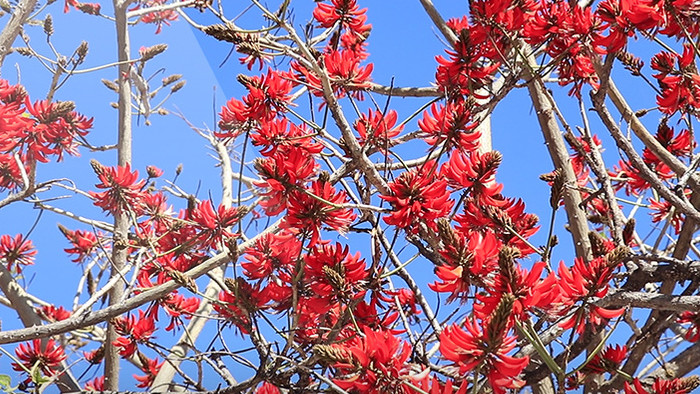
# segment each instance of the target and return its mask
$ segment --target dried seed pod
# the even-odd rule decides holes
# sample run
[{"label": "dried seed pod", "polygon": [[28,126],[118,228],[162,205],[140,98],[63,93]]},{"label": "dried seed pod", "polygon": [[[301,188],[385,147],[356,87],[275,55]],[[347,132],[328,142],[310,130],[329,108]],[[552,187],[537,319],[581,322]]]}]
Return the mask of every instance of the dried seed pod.
[{"label": "dried seed pod", "polygon": [[54,32],[53,22],[51,14],[48,14],[44,20],[43,27],[44,32],[47,36],[51,36]]},{"label": "dried seed pod", "polygon": [[237,44],[242,40],[237,33],[232,29],[222,24],[216,24],[214,25],[206,26],[201,30],[206,34],[211,36],[217,39],[217,40],[229,42]]},{"label": "dried seed pod", "polygon": [[616,58],[623,64],[623,66],[635,76],[641,76],[641,70],[644,64],[641,59],[626,51],[621,50],[615,53]]},{"label": "dried seed pod", "polygon": [[594,231],[589,231],[588,236],[591,246],[592,253],[594,257],[600,257],[606,255],[607,251],[606,244],[606,239],[600,234]]},{"label": "dried seed pod", "polygon": [[30,49],[26,47],[15,47],[17,48],[13,48],[13,50],[23,56],[31,57],[33,55],[33,51]]},{"label": "dried seed pod", "polygon": [[119,92],[119,87],[116,82],[111,81],[106,79],[101,79],[101,82],[109,89],[117,93]]},{"label": "dried seed pod", "polygon": [[145,48],[140,51],[141,57],[141,62],[145,62],[153,58],[167,49],[167,45],[162,43],[161,44],[157,44],[153,46]]},{"label": "dried seed pod", "polygon": [[174,74],[162,79],[162,86],[166,86],[177,81],[182,78],[182,74]]},{"label": "dried seed pod", "polygon": [[171,89],[171,93],[174,93],[178,91],[184,87],[186,83],[187,82],[183,80],[174,85]]},{"label": "dried seed pod", "polygon": [[337,347],[331,345],[319,344],[313,347],[313,352],[319,359],[327,364],[333,364],[339,362],[347,363],[352,361],[352,356],[346,351]]},{"label": "dried seed pod", "polygon": [[84,62],[89,49],[88,44],[86,41],[82,41],[78,48],[76,50],[76,55],[75,64],[78,65],[83,63]]}]

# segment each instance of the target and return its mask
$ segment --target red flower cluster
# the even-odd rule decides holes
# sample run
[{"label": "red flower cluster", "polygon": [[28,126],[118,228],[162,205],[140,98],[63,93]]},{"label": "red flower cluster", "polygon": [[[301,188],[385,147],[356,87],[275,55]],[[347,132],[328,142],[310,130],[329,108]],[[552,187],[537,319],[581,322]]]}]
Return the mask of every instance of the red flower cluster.
[{"label": "red flower cluster", "polygon": [[392,204],[392,214],[383,218],[386,223],[415,234],[420,230],[420,225],[424,224],[432,230],[437,231],[436,220],[449,214],[454,203],[447,191],[447,181],[439,173],[436,168],[437,164],[432,160],[421,167],[402,173],[395,181],[388,183],[393,195],[380,197]]},{"label": "red flower cluster", "polygon": [[[157,28],[156,29],[155,34],[159,34],[162,30],[163,24],[170,26],[170,21],[174,21],[178,19],[178,15],[176,9],[167,9],[147,13],[139,17],[139,22],[150,24],[155,24]],[[168,0],[143,0],[137,2],[129,11],[152,8],[165,5]]]},{"label": "red flower cluster", "polygon": [[440,351],[446,359],[452,361],[462,374],[477,370],[488,378],[491,389],[498,394],[505,394],[507,388],[521,388],[525,382],[517,378],[529,361],[528,357],[518,358],[508,355],[516,346],[516,337],[507,335],[505,331],[500,332],[483,330],[485,326],[491,328],[487,321],[480,323],[468,318],[463,325],[464,329],[457,325],[447,326],[440,336]]},{"label": "red flower cluster", "polygon": [[46,163],[53,157],[60,161],[64,154],[77,155],[78,140],[86,135],[92,126],[92,120],[74,111],[74,104],[70,102],[55,102],[39,101],[32,104],[22,85],[11,85],[5,80],[0,79],[0,189],[15,189],[25,185],[25,176],[31,172],[36,162]]},{"label": "red flower cluster", "polygon": [[[21,364],[17,363],[12,363],[12,367],[14,371],[25,373],[32,370],[35,366],[46,376],[52,377],[59,373],[58,369],[60,365],[67,357],[62,347],[52,339],[47,340],[44,346],[41,339],[34,339],[33,341],[19,344],[15,351],[17,357]],[[25,382],[31,381],[31,376],[28,376]]]},{"label": "red flower cluster", "polygon": [[140,203],[146,193],[142,190],[147,182],[143,179],[139,181],[138,170],[131,171],[130,165],[113,167],[105,167],[94,161],[92,165],[101,183],[95,185],[97,188],[106,190],[102,192],[90,192],[90,194],[95,201],[95,205],[113,214],[117,214],[123,212],[132,212],[137,215],[141,214]]},{"label": "red flower cluster", "polygon": [[22,272],[22,266],[31,265],[34,263],[34,257],[37,253],[31,240],[25,239],[22,234],[17,234],[14,238],[6,234],[1,236],[0,237],[0,260],[6,263],[7,270],[12,271],[14,267],[18,274]]},{"label": "red flower cluster", "polygon": [[666,113],[670,115],[678,111],[683,112],[692,112],[696,110],[700,107],[700,76],[697,72],[694,61],[695,57],[695,49],[689,44],[685,44],[682,55],[673,54],[668,52],[661,52],[653,57],[651,63],[651,67],[658,72],[654,76],[657,80],[661,89],[661,93],[657,98],[657,102],[662,112]]},{"label": "red flower cluster", "polygon": [[154,318],[139,310],[139,315],[138,320],[133,314],[125,318],[121,317],[114,319],[114,324],[116,332],[121,336],[114,341],[112,345],[120,349],[119,354],[123,357],[131,357],[137,350],[137,344],[148,342],[151,338],[156,329]]}]

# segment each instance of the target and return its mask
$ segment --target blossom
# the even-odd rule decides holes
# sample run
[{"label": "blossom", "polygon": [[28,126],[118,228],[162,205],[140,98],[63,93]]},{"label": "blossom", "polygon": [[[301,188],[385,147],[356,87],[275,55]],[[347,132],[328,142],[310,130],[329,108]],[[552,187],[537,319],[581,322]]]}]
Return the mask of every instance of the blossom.
[{"label": "blossom", "polygon": [[403,129],[403,125],[396,126],[398,115],[395,110],[388,110],[386,116],[380,111],[374,111],[370,108],[367,114],[361,114],[359,118],[354,122],[353,126],[359,134],[358,142],[362,145],[368,145],[376,147],[383,152],[394,144],[390,140],[397,136]]},{"label": "blossom", "polygon": [[674,230],[675,234],[679,234],[684,221],[684,215],[674,209],[673,205],[668,201],[659,199],[649,198],[652,222],[657,223],[669,219]]},{"label": "blossom", "polygon": [[684,378],[679,378],[667,380],[658,378],[655,378],[650,388],[646,388],[638,378],[635,378],[632,383],[626,382],[624,386],[625,394],[689,394],[700,385],[700,383],[695,376]]},{"label": "blossom", "polygon": [[149,359],[144,356],[145,360],[142,360],[142,365],[141,370],[146,374],[142,376],[134,374],[133,376],[139,383],[135,386],[142,388],[148,388],[153,382],[156,376],[160,370],[164,361],[159,363],[157,357],[154,359]]},{"label": "blossom", "polygon": [[250,135],[251,140],[254,146],[262,146],[261,154],[268,157],[274,155],[278,149],[282,149],[286,151],[285,147],[291,146],[308,151],[311,155],[319,153],[324,149],[321,144],[313,142],[313,135],[304,125],[298,126],[284,118],[279,120],[272,120],[265,122]]},{"label": "blossom", "polygon": [[324,226],[341,234],[345,233],[357,216],[352,209],[343,207],[348,201],[345,191],[337,191],[329,182],[322,180],[312,181],[311,187],[307,190],[293,190],[291,196],[287,203],[288,212],[282,225],[283,228],[295,229],[309,238],[309,245],[314,245],[319,241],[321,227]]},{"label": "blossom", "polygon": [[0,257],[7,265],[7,270],[12,271],[14,266],[19,274],[22,270],[22,266],[30,265],[34,264],[34,257],[37,253],[31,240],[25,239],[23,234],[16,234],[14,238],[6,234],[1,236],[0,237]]},{"label": "blossom", "polygon": [[266,297],[275,303],[272,307],[281,311],[290,305],[292,289],[292,279],[295,274],[295,265],[300,256],[302,244],[291,231],[283,231],[277,234],[267,233],[256,239],[255,243],[247,250],[241,263],[245,275],[248,279],[257,281],[262,287]]},{"label": "blossom", "polygon": [[449,102],[445,105],[433,103],[429,111],[425,109],[422,120],[418,120],[418,126],[425,135],[424,140],[431,145],[435,146],[444,143],[445,148],[448,152],[455,148],[471,152],[475,150],[480,146],[479,139],[481,135],[476,128],[478,124],[473,122],[474,120],[471,111],[471,104],[466,101],[459,101],[455,102]]},{"label": "blossom", "polygon": [[82,262],[90,255],[96,251],[100,244],[99,243],[98,238],[93,232],[81,230],[69,230],[61,225],[59,223],[59,229],[72,245],[72,247],[64,249],[65,252],[69,254],[76,255],[72,262]]},{"label": "blossom", "polygon": [[[580,257],[575,259],[574,265],[571,270],[561,263],[558,271],[559,277],[558,284],[561,290],[561,303],[567,309],[579,301],[592,297],[602,298],[607,294],[614,267],[605,257],[597,257],[587,263]],[[576,333],[581,333],[588,319],[593,325],[599,325],[604,321],[619,316],[624,312],[624,308],[620,309],[607,309],[592,305],[585,304],[577,308],[574,314],[559,324],[563,329],[575,328]]]},{"label": "blossom", "polygon": [[388,184],[392,194],[379,196],[393,205],[391,215],[383,217],[386,223],[405,230],[410,233],[418,233],[420,223],[425,223],[430,229],[437,230],[435,220],[448,215],[454,203],[447,191],[447,181],[437,176],[435,169],[436,164],[433,160],[420,167],[403,173],[396,179]]},{"label": "blossom", "polygon": [[[341,98],[349,94],[353,97],[359,100],[363,99],[362,91],[370,87],[371,75],[373,68],[371,63],[364,66],[359,66],[362,59],[355,51],[341,49],[343,50],[331,50],[323,55],[322,61],[329,78],[332,89],[337,98]],[[297,77],[302,81],[309,85],[313,94],[320,97],[324,97],[324,91],[321,77],[298,63],[292,63],[292,67],[297,73]]]},{"label": "blossom", "polygon": [[365,261],[361,259],[359,252],[353,255],[349,254],[348,246],[343,247],[340,243],[333,245],[319,245],[304,257],[306,279],[309,283],[309,287],[313,292],[314,296],[321,298],[336,298],[349,302],[363,297],[365,293],[364,289],[368,276]]},{"label": "blossom", "polygon": [[127,357],[131,356],[136,352],[138,343],[144,343],[149,341],[156,329],[154,319],[140,310],[138,320],[134,315],[130,315],[126,318],[121,317],[114,320],[115,330],[121,336],[114,341],[112,345],[120,349],[119,354],[123,357]]},{"label": "blossom", "polygon": [[700,338],[700,313],[690,311],[686,311],[681,313],[678,319],[678,323],[690,323],[691,325],[687,330],[685,334],[685,339],[691,342],[697,342]]},{"label": "blossom", "polygon": [[470,196],[483,205],[498,206],[503,206],[505,201],[500,196],[503,185],[495,182],[495,173],[502,160],[502,155],[495,151],[487,152],[482,154],[477,151],[466,153],[461,150],[450,155],[449,161],[443,166],[441,172],[448,181],[449,185],[459,190],[466,189],[470,191]]},{"label": "blossom", "polygon": [[271,383],[267,382],[263,382],[263,384],[258,387],[255,392],[255,394],[280,394],[280,392],[279,388]]},{"label": "blossom", "polygon": [[219,114],[220,119],[218,124],[221,131],[214,131],[214,135],[219,138],[234,138],[246,131],[246,128],[250,128],[252,124],[249,120],[248,113],[248,109],[245,103],[235,98],[231,98],[222,108]]},{"label": "blossom", "polygon": [[[40,369],[43,374],[47,376],[52,376],[56,375],[61,364],[67,357],[62,347],[52,339],[46,340],[46,344],[42,344],[42,339],[35,339],[30,342],[22,343],[14,350],[18,360],[22,364],[16,363],[12,363],[12,367],[14,371],[25,372],[32,369],[36,366]],[[32,377],[27,377],[28,382]]]},{"label": "blossom", "polygon": [[582,371],[586,373],[592,373],[601,374],[607,372],[612,374],[616,373],[618,369],[627,356],[627,350],[626,346],[621,346],[617,345],[614,347],[608,346],[601,352],[595,355],[584,367]]},{"label": "blossom", "polygon": [[55,322],[68,319],[71,315],[71,312],[66,310],[62,306],[57,308],[53,305],[47,305],[42,307],[39,311],[40,315],[46,320],[50,322]]},{"label": "blossom", "polygon": [[467,319],[463,325],[464,329],[456,324],[447,327],[440,335],[440,351],[446,359],[453,362],[461,375],[477,369],[487,377],[494,393],[504,394],[507,388],[520,388],[526,383],[517,377],[529,363],[529,357],[519,358],[507,355],[516,346],[516,337],[508,336],[506,332],[486,332],[483,327],[487,325],[471,319]]},{"label": "blossom", "polygon": [[662,112],[670,115],[676,112],[687,112],[692,111],[700,107],[700,75],[697,74],[694,61],[695,55],[695,49],[689,44],[684,44],[684,49],[682,55],[673,54],[666,52],[659,53],[652,58],[651,64],[651,68],[659,72],[653,75],[657,80],[661,89],[661,94],[657,96],[657,102]]},{"label": "blossom", "polygon": [[165,311],[170,317],[170,324],[164,329],[167,331],[171,331],[177,326],[182,325],[181,315],[189,319],[198,310],[200,303],[200,299],[197,297],[186,298],[181,294],[173,292],[160,301],[161,305],[163,305]]},{"label": "blossom", "polygon": [[269,69],[265,75],[250,77],[244,77],[240,80],[248,90],[248,94],[243,97],[243,102],[246,106],[245,111],[246,118],[258,121],[269,121],[275,118],[278,114],[286,111],[286,107],[289,103],[291,99],[290,92],[294,85],[291,74]]},{"label": "blossom", "polygon": [[100,376],[85,384],[84,389],[85,391],[100,392],[104,391],[104,382],[105,378],[104,376]]},{"label": "blossom", "polygon": [[[484,25],[473,26],[463,25],[458,28],[458,39],[451,50],[446,50],[448,57],[439,56],[435,58],[439,65],[436,72],[436,80],[439,90],[447,93],[448,98],[458,101],[463,97],[472,95],[476,97],[477,91],[491,81],[500,64],[498,60],[499,53],[505,53],[501,44],[498,39],[490,40],[485,37],[489,34],[484,31]],[[454,20],[450,20],[453,30],[460,24]],[[496,33],[490,37],[500,37]],[[481,94],[477,97],[484,98]]]},{"label": "blossom", "polygon": [[334,366],[338,371],[340,376],[333,379],[334,383],[343,389],[350,392],[369,393],[391,392],[396,393],[408,393],[413,392],[410,388],[415,378],[411,374],[407,361],[411,353],[411,346],[388,331],[364,328],[361,335],[355,336],[340,344],[331,345],[332,351],[322,351],[318,352],[335,361]]},{"label": "blossom", "polygon": [[218,245],[226,239],[234,236],[229,230],[230,227],[237,223],[242,213],[235,207],[227,207],[220,204],[215,212],[210,201],[204,200],[197,204],[196,208],[191,211],[190,218],[199,232],[196,239],[204,246]]},{"label": "blossom", "polygon": [[471,295],[471,285],[483,287],[492,280],[497,267],[498,250],[501,244],[492,232],[476,233],[469,237],[451,231],[452,235],[448,237],[444,236],[445,229],[439,228],[443,239],[444,249],[440,251],[441,256],[446,260],[447,264],[435,267],[435,273],[439,280],[428,285],[433,291],[451,293],[446,302],[451,302],[456,299],[464,301]]},{"label": "blossom", "polygon": [[560,298],[556,282],[556,277],[552,274],[541,280],[541,274],[546,264],[542,262],[535,263],[529,272],[516,264],[512,258],[520,253],[514,248],[502,247],[499,258],[499,271],[494,280],[492,285],[487,287],[487,292],[478,294],[477,299],[480,303],[474,306],[475,315],[485,318],[492,314],[497,308],[504,294],[512,295],[513,301],[512,312],[511,316],[521,321],[527,320],[530,312],[536,309],[547,309]]},{"label": "blossom", "polygon": [[281,213],[287,206],[287,202],[295,187],[301,187],[316,174],[319,167],[314,158],[307,150],[296,148],[276,152],[271,156],[263,159],[259,159],[254,162],[255,168],[263,180],[253,182],[256,186],[262,189],[261,195],[266,198],[259,204],[264,208],[267,215],[272,216]]},{"label": "blossom", "polygon": [[[162,30],[163,24],[170,26],[170,21],[174,21],[178,19],[178,15],[175,9],[164,9],[166,10],[153,11],[140,16],[139,21],[143,23],[155,24],[157,28],[156,29],[155,34],[159,34]],[[132,11],[143,8],[146,9],[164,5],[167,0],[147,0],[139,3],[134,7],[129,10]]]},{"label": "blossom", "polygon": [[16,158],[14,154],[6,154],[0,153],[0,190],[3,189],[15,190],[23,185],[21,165],[23,165],[26,169],[26,160],[22,160],[21,156],[19,161]]},{"label": "blossom", "polygon": [[92,165],[101,183],[95,185],[97,188],[106,190],[102,192],[90,192],[91,197],[95,200],[94,204],[113,214],[129,211],[140,213],[140,202],[146,193],[142,190],[147,180],[138,180],[138,170],[132,172],[128,162],[125,166],[109,167],[105,167],[93,160]]},{"label": "blossom", "polygon": [[325,28],[329,28],[339,22],[343,28],[348,28],[355,34],[362,34],[371,29],[371,25],[365,24],[367,17],[365,14],[367,9],[360,9],[355,0],[331,0],[331,4],[321,2],[317,2],[316,7],[313,12],[314,18],[319,21],[321,26]]}]

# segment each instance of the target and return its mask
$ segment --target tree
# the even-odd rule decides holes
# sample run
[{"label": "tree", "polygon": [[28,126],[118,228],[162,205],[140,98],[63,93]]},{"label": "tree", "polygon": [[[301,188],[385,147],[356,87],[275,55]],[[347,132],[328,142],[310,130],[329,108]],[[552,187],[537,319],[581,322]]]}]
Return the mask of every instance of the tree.
[{"label": "tree", "polygon": [[[20,54],[50,70],[46,97],[16,81],[0,80],[0,210],[38,211],[61,222],[53,233],[67,254],[54,264],[81,266],[73,307],[57,305],[50,292],[34,295],[26,274],[43,275],[30,231],[0,236],[0,303],[18,315],[25,328],[0,331],[0,344],[13,374],[0,375],[0,386],[7,391],[40,391],[51,385],[63,392],[137,387],[158,391],[182,389],[218,392],[394,392],[398,393],[561,392],[689,393],[700,385],[694,373],[700,364],[699,257],[695,236],[700,213],[698,166],[694,129],[700,104],[700,78],[696,64],[700,14],[693,0],[607,0],[599,2],[472,0],[463,10],[467,15],[445,21],[430,0],[418,0],[447,46],[437,57],[434,83],[425,87],[400,87],[374,78],[368,45],[373,33],[367,11],[354,0],[229,4],[201,1],[115,0],[110,13],[99,5],[66,0],[63,10],[71,20],[99,17],[116,27],[116,60],[94,67],[83,66],[93,43],[83,42],[68,56],[57,50],[51,4],[24,0],[1,5],[7,22],[0,36],[0,63]],[[179,73],[152,80],[168,47],[161,43],[132,50],[133,24],[156,24],[156,33],[178,18],[239,53],[242,73],[236,78],[245,94],[227,99],[210,129],[194,126],[183,112],[180,128],[191,128],[214,152],[220,190],[205,197],[176,183],[183,168],[137,170],[132,156],[133,128],[158,128],[169,98],[186,84]],[[496,175],[504,156],[491,148],[491,119],[520,90],[525,90],[537,124],[551,161],[551,171],[541,175],[549,194],[529,197],[547,204],[550,216],[541,222],[518,197],[507,196]],[[72,101],[57,100],[65,83],[99,70],[113,75],[102,84],[116,95],[115,143],[94,143],[93,119]],[[42,171],[66,165],[63,159],[82,153],[78,176],[42,178]],[[31,44],[43,34],[48,45]],[[399,75],[408,65],[397,64],[394,72]]]}]

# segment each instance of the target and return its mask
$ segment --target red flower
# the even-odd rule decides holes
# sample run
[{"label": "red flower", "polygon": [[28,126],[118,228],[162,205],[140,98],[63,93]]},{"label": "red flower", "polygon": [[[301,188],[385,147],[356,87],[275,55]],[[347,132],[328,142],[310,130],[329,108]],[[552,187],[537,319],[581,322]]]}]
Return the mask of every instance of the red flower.
[{"label": "red flower", "polygon": [[487,152],[482,154],[477,151],[466,153],[461,150],[450,155],[449,161],[443,166],[441,172],[448,181],[449,185],[454,187],[458,190],[466,189],[470,192],[470,196],[476,200],[481,205],[486,205],[498,207],[505,205],[505,202],[500,195],[503,185],[495,182],[495,173],[502,160],[502,155],[495,151]]},{"label": "red flower", "polygon": [[66,310],[62,306],[57,308],[53,305],[43,306],[39,311],[39,312],[44,319],[50,322],[55,322],[68,319],[71,315],[71,312]]},{"label": "red flower", "polygon": [[395,127],[398,117],[397,111],[389,110],[385,117],[380,110],[374,111],[370,108],[367,114],[361,114],[360,118],[356,120],[353,126],[359,133],[359,137],[358,142],[362,145],[369,145],[377,148],[381,151],[385,152],[389,147],[393,146],[391,139],[397,136],[403,129],[403,125]]},{"label": "red flower", "polygon": [[506,331],[495,333],[486,332],[482,327],[487,324],[479,324],[476,320],[467,319],[464,324],[465,330],[456,325],[448,326],[440,335],[440,351],[446,359],[452,361],[459,370],[460,375],[477,369],[487,376],[492,390],[498,394],[504,394],[508,388],[520,388],[526,383],[517,377],[529,363],[529,357],[518,358],[506,355],[516,347],[516,337],[506,335]]},{"label": "red flower", "polygon": [[287,207],[287,202],[295,187],[301,187],[312,177],[317,173],[318,165],[314,158],[308,151],[297,148],[291,148],[283,152],[278,150],[273,156],[255,161],[254,165],[263,180],[254,182],[255,186],[264,190],[261,195],[267,197],[259,204],[264,208],[267,215],[272,216],[279,214]]},{"label": "red flower", "polygon": [[263,382],[263,384],[256,389],[255,394],[279,394],[281,393],[278,387],[268,382]]},{"label": "red flower", "polygon": [[243,97],[243,101],[246,106],[245,114],[246,118],[259,121],[267,121],[271,120],[280,113],[286,111],[286,107],[289,103],[291,99],[290,92],[294,85],[291,74],[275,71],[269,69],[266,75],[251,77],[244,77],[241,81],[249,91],[248,95]]},{"label": "red flower", "polygon": [[203,200],[192,211],[190,215],[191,220],[195,223],[198,230],[197,239],[204,247],[211,247],[225,241],[227,239],[234,236],[228,229],[236,223],[240,217],[240,213],[238,209],[233,207],[226,207],[220,204],[215,212],[210,200]]},{"label": "red flower", "polygon": [[267,301],[257,286],[253,287],[240,277],[236,283],[237,291],[238,295],[230,291],[220,291],[218,298],[219,302],[214,303],[213,306],[220,316],[232,322],[242,333],[249,334],[252,328],[249,313],[253,313],[258,309],[262,308]]},{"label": "red flower", "polygon": [[76,257],[71,261],[76,262],[82,262],[98,248],[99,244],[97,236],[93,233],[89,231],[77,230],[69,230],[59,224],[59,229],[72,245],[72,247],[64,249],[65,253],[76,255]]},{"label": "red flower", "polygon": [[[586,264],[582,258],[576,258],[572,270],[568,269],[562,262],[558,270],[559,276],[558,284],[561,290],[562,304],[567,308],[573,306],[576,302],[585,300],[590,297],[602,298],[606,295],[609,287],[609,282],[612,278],[614,266],[610,266],[606,258],[598,256]],[[582,333],[587,320],[594,325],[599,325],[604,321],[619,316],[624,312],[624,308],[620,309],[606,309],[587,304],[580,306],[572,316],[559,324],[563,329],[575,328],[576,333]]]},{"label": "red flower", "polygon": [[95,205],[101,207],[104,211],[108,211],[114,214],[129,211],[139,214],[141,213],[140,203],[146,193],[142,190],[147,180],[142,180],[138,181],[138,171],[131,172],[130,165],[113,167],[105,167],[96,162],[92,162],[93,167],[101,183],[95,185],[101,189],[108,189],[102,192],[90,192],[91,197],[95,200]]},{"label": "red flower", "polygon": [[[693,47],[689,44],[684,44],[684,50],[682,55],[673,54],[666,52],[662,52],[654,56],[651,63],[651,68],[659,72],[653,76],[657,79],[662,92],[657,98],[657,102],[662,112],[670,115],[678,111],[685,112],[693,111],[700,106],[700,77],[697,73],[694,62],[695,54]],[[674,67],[677,61],[678,67]]]},{"label": "red flower", "polygon": [[471,112],[470,104],[466,101],[458,101],[456,102],[449,102],[445,105],[433,103],[430,112],[424,111],[423,119],[418,121],[419,128],[425,133],[424,140],[428,143],[433,146],[445,143],[445,149],[449,152],[454,148],[471,152],[479,148],[480,131],[476,130],[477,124],[472,123],[473,119]]},{"label": "red flower", "polygon": [[114,320],[115,329],[121,336],[112,343],[113,346],[120,348],[119,352],[122,357],[130,357],[136,352],[138,343],[144,343],[150,341],[152,336],[156,329],[154,318],[139,310],[139,317],[137,321],[134,315],[129,315],[128,318],[120,317]]},{"label": "red flower", "polygon": [[648,389],[643,386],[641,381],[637,378],[634,379],[632,384],[625,382],[625,394],[690,394],[698,385],[695,377],[692,376],[688,378],[678,378],[670,380],[655,378],[653,384]]},{"label": "red flower", "polygon": [[[337,98],[345,97],[348,94],[361,101],[364,97],[361,90],[369,89],[373,67],[371,63],[363,67],[360,66],[361,58],[354,51],[348,50],[331,50],[323,56],[323,63],[330,79],[331,86]],[[308,84],[313,94],[319,97],[324,95],[320,77],[305,68],[298,63],[293,63],[292,68],[298,72],[298,78]]]},{"label": "red flower", "polygon": [[[155,34],[159,34],[162,30],[163,24],[170,26],[170,21],[174,21],[178,19],[178,15],[175,9],[166,9],[166,10],[151,12],[140,16],[139,21],[145,23],[155,24],[157,26]],[[141,2],[129,10],[132,11],[143,8],[145,9],[165,5],[168,0],[146,0]]]},{"label": "red flower", "polygon": [[626,346],[622,346],[616,345],[615,347],[607,346],[604,351],[595,355],[588,364],[586,364],[582,370],[583,372],[588,373],[601,374],[607,372],[613,374],[617,373],[618,369],[627,356],[627,350]]},{"label": "red flower", "polygon": [[319,21],[321,26],[325,28],[330,28],[339,21],[342,27],[350,29],[356,34],[362,34],[371,30],[371,25],[365,25],[367,18],[365,14],[367,8],[359,9],[356,0],[331,0],[331,4],[318,2],[313,12],[314,18]]},{"label": "red flower", "polygon": [[472,285],[484,287],[493,280],[497,267],[498,251],[501,245],[492,232],[476,233],[468,237],[455,232],[453,240],[445,245],[445,249],[440,251],[441,256],[446,260],[448,264],[436,267],[434,272],[440,281],[428,285],[433,291],[451,293],[447,300],[448,304],[457,298],[465,302],[470,295]]},{"label": "red flower", "polygon": [[365,292],[366,280],[368,276],[365,261],[361,259],[358,251],[354,256],[349,254],[348,246],[343,247],[340,243],[333,245],[319,245],[305,256],[306,267],[305,272],[309,286],[315,297],[328,299],[334,298],[348,302],[364,297]]},{"label": "red flower", "polygon": [[274,155],[278,149],[288,150],[284,148],[291,146],[308,151],[311,155],[319,153],[324,149],[321,144],[313,142],[313,134],[303,125],[300,127],[284,118],[280,120],[272,120],[265,122],[254,132],[249,135],[254,146],[263,146],[261,154],[268,157]]},{"label": "red flower", "polygon": [[449,59],[439,56],[435,57],[439,65],[436,74],[436,81],[440,91],[446,92],[448,97],[456,101],[460,101],[464,97],[472,95],[476,97],[475,93],[491,81],[495,72],[500,66],[499,58],[502,56],[498,53],[506,53],[507,49],[493,37],[499,37],[500,33],[491,35],[485,31],[484,25],[473,26],[469,27],[466,23],[461,23],[457,20],[450,20],[451,27],[457,32],[458,39],[454,45],[453,50],[446,50]]},{"label": "red flower", "polygon": [[85,391],[100,392],[104,391],[104,382],[105,378],[104,376],[100,376],[85,384],[84,389]]},{"label": "red flower", "polygon": [[626,195],[633,195],[637,196],[647,190],[651,185],[640,175],[639,171],[628,162],[624,160],[619,160],[619,168],[616,166],[613,167],[614,171],[610,172],[609,175],[614,178],[613,183],[615,190],[619,190],[624,187]]},{"label": "red flower", "polygon": [[[52,339],[47,340],[44,346],[41,339],[34,339],[33,341],[21,344],[15,349],[15,353],[21,364],[16,363],[12,363],[13,370],[24,373],[27,370],[32,370],[36,365],[42,372],[45,376],[53,376],[58,373],[57,369],[60,365],[67,357],[64,352],[63,348]],[[27,381],[32,379],[28,376]]]},{"label": "red flower", "polygon": [[148,388],[152,384],[162,365],[164,361],[159,363],[157,357],[154,359],[147,359],[146,357],[146,362],[141,368],[145,375],[141,376],[134,374],[133,377],[140,383],[135,386],[142,388]]},{"label": "red flower", "polygon": [[170,317],[170,324],[164,329],[167,331],[171,331],[177,326],[182,325],[181,315],[189,319],[198,310],[200,303],[200,299],[197,297],[186,298],[181,294],[174,292],[163,299],[160,302],[166,312]]},{"label": "red flower", "polygon": [[0,190],[7,189],[13,191],[23,186],[22,176],[22,172],[20,168],[20,162],[26,169],[28,163],[20,157],[18,164],[18,161],[13,154],[6,154],[0,153]]},{"label": "red flower", "polygon": [[685,334],[685,339],[691,342],[697,342],[700,338],[700,312],[695,312],[688,311],[681,313],[677,321],[679,323],[690,323],[691,325],[687,330]]},{"label": "red flower", "polygon": [[536,309],[540,310],[549,308],[560,297],[556,284],[556,277],[552,274],[543,279],[539,278],[546,264],[538,261],[529,272],[515,264],[508,266],[501,266],[492,286],[487,287],[487,293],[477,293],[477,300],[482,303],[474,305],[475,314],[484,320],[495,311],[501,301],[503,294],[510,294],[513,298],[512,316],[520,321],[526,321],[531,311]]},{"label": "red flower", "polygon": [[277,310],[284,310],[290,305],[292,288],[291,284],[297,260],[300,256],[302,244],[292,232],[285,231],[276,234],[268,233],[258,238],[251,248],[247,249],[244,257],[245,261],[241,262],[241,266],[244,270],[244,274],[248,279],[257,280],[259,285],[264,287],[265,296],[276,303],[271,307]]},{"label": "red flower", "polygon": [[248,109],[245,103],[232,97],[221,110],[219,114],[220,121],[218,122],[221,131],[215,131],[214,136],[221,138],[234,138],[249,129],[253,124],[249,120],[248,113]]},{"label": "red flower", "polygon": [[333,345],[338,354],[343,354],[345,359],[336,361],[334,366],[341,376],[333,379],[334,383],[346,391],[362,393],[410,393],[414,392],[411,388],[413,381],[417,380],[416,376],[412,376],[409,366],[406,362],[411,354],[411,346],[388,331],[365,328],[362,335],[353,337],[341,344]]},{"label": "red flower", "polygon": [[449,214],[454,202],[449,199],[450,195],[447,190],[447,182],[436,174],[436,164],[433,160],[426,163],[422,167],[403,173],[389,185],[392,192],[392,196],[379,196],[392,205],[392,214],[383,218],[387,224],[394,225],[411,233],[418,233],[420,223],[424,223],[431,229],[437,232],[436,220]]},{"label": "red flower", "polygon": [[684,216],[680,213],[676,211],[670,202],[663,200],[657,200],[653,198],[649,198],[651,212],[652,222],[655,223],[670,219],[671,224],[676,234],[679,234],[684,221]]},{"label": "red flower", "polygon": [[329,182],[318,180],[312,182],[310,189],[306,192],[294,190],[287,204],[288,212],[282,225],[283,228],[289,228],[297,230],[302,234],[310,237],[309,246],[314,245],[319,241],[321,227],[324,226],[342,235],[346,233],[348,228],[357,216],[352,209],[341,207],[348,202],[347,194],[342,190],[337,192]]},{"label": "red flower", "polygon": [[37,253],[31,241],[32,240],[24,239],[23,234],[17,234],[14,238],[9,235],[2,235],[0,238],[0,258],[7,264],[7,268],[10,272],[15,266],[17,273],[21,273],[23,266],[34,264],[34,257]]}]

